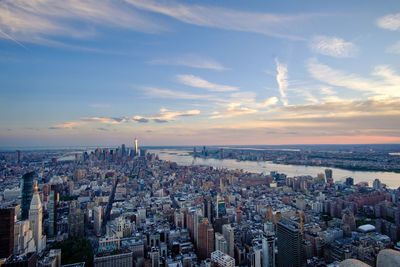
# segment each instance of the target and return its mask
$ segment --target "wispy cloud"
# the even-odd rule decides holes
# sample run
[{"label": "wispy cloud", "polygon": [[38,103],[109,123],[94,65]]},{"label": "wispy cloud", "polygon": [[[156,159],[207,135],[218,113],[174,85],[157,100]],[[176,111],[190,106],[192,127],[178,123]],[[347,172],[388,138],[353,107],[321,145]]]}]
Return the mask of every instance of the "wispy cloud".
[{"label": "wispy cloud", "polygon": [[306,40],[303,38],[293,33],[296,31],[291,31],[297,24],[309,21],[314,17],[319,15],[313,14],[282,15],[277,14],[254,12],[247,12],[224,8],[198,5],[190,5],[169,1],[137,0],[125,0],[129,3],[138,8],[165,15],[186,23],[201,26],[212,27],[221,29],[241,31],[252,32],[280,38],[284,38],[298,40]]},{"label": "wispy cloud", "polygon": [[316,59],[310,59],[307,65],[308,70],[313,78],[332,86],[344,87],[350,89],[364,92],[371,96],[377,96],[386,98],[391,97],[400,97],[400,91],[398,85],[400,81],[400,76],[393,71],[389,66],[377,66],[372,73],[373,77],[364,78],[364,77],[354,74],[334,69],[324,64],[319,63]]},{"label": "wispy cloud", "polygon": [[257,110],[246,107],[241,106],[240,103],[233,103],[229,104],[227,109],[223,110],[216,111],[211,114],[213,115],[209,117],[213,119],[218,118],[226,118],[235,117],[243,115],[252,114],[257,112]]},{"label": "wispy cloud", "polygon": [[182,99],[203,100],[208,100],[206,101],[218,100],[220,100],[211,95],[195,94],[189,93],[182,91],[178,91],[167,89],[162,89],[154,87],[150,87],[146,86],[145,88],[144,86],[145,94],[149,97],[165,98],[172,99]]},{"label": "wispy cloud", "polygon": [[315,36],[310,43],[310,47],[314,52],[319,53],[325,55],[341,58],[346,58],[355,56],[357,51],[357,47],[353,43],[349,42],[337,37],[323,36]]},{"label": "wispy cloud", "polygon": [[288,105],[287,95],[286,94],[286,89],[287,91],[289,85],[288,78],[288,70],[287,65],[280,63],[278,59],[276,59],[277,72],[276,79],[277,82],[279,87],[278,87],[280,94],[281,98],[280,99],[283,104],[284,105]]},{"label": "wispy cloud", "polygon": [[[153,121],[157,123],[162,123],[172,121],[178,117],[184,117],[195,116],[200,114],[199,110],[176,111],[172,111],[162,108],[159,113],[153,116],[141,116],[137,115],[129,117],[90,117],[58,124],[53,125],[47,128],[54,130],[57,129],[73,129],[78,127],[87,125],[92,124],[115,125],[125,123],[135,122],[142,123],[148,123],[149,121]],[[96,129],[104,128],[100,127]]]},{"label": "wispy cloud", "polygon": [[206,89],[210,91],[218,92],[222,92],[237,91],[238,89],[237,87],[212,83],[201,78],[193,75],[177,75],[177,80],[181,83],[191,87],[202,88]]},{"label": "wispy cloud", "polygon": [[[157,32],[163,29],[163,26],[154,23],[148,18],[130,6],[119,1],[98,1],[94,0],[82,1],[69,0],[59,1],[53,1],[5,0],[0,2],[0,31],[3,37],[18,42],[31,42],[35,43],[52,44],[51,38],[58,36],[63,36],[75,38],[82,38],[91,37],[96,34],[94,26],[99,25],[110,27],[124,28],[138,31],[149,32]],[[81,23],[79,27],[75,26],[77,22]]]},{"label": "wispy cloud", "polygon": [[198,110],[179,111],[171,111],[167,109],[163,108],[164,109],[161,109],[159,114],[155,116],[151,117],[148,117],[148,119],[157,120],[165,120],[167,121],[172,120],[177,117],[186,117],[198,115],[200,114],[200,111]]},{"label": "wispy cloud", "polygon": [[400,13],[395,13],[397,14],[389,14],[383,17],[377,19],[377,21],[376,21],[378,26],[384,29],[395,31],[400,29]]},{"label": "wispy cloud", "polygon": [[148,62],[149,64],[158,65],[163,65],[184,66],[194,68],[204,69],[208,69],[220,71],[227,70],[227,68],[225,67],[220,63],[213,59],[196,55],[185,55],[181,57],[171,58],[157,59],[153,59]]},{"label": "wispy cloud", "polygon": [[240,92],[231,94],[230,98],[228,98],[230,102],[226,104],[219,104],[225,107],[225,109],[221,109],[214,111],[210,117],[211,119],[220,118],[230,118],[244,115],[253,114],[271,107],[275,106],[279,100],[275,97],[268,98],[261,102],[257,102],[255,99],[255,94],[250,92]]},{"label": "wispy cloud", "polygon": [[351,117],[374,116],[383,115],[394,116],[392,115],[400,116],[400,99],[384,100],[371,98],[367,100],[344,100],[332,102],[327,102],[312,104],[293,105],[282,107],[275,109],[281,112],[281,118],[289,118],[293,119],[308,118],[340,118]]}]

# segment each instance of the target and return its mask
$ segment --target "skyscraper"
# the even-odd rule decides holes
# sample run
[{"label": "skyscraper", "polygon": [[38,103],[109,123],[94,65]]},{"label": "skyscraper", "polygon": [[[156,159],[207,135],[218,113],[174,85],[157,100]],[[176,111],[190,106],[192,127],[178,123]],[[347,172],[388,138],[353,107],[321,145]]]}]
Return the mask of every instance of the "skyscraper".
[{"label": "skyscraper", "polygon": [[221,195],[217,195],[217,217],[219,218],[226,215],[226,206],[225,201],[219,196]]},{"label": "skyscraper", "polygon": [[203,205],[203,214],[205,218],[206,216],[211,224],[214,220],[214,214],[213,204],[211,198],[208,196],[204,198]]},{"label": "skyscraper", "polygon": [[33,192],[33,184],[34,172],[29,172],[25,174],[24,174],[22,178],[21,202],[21,211],[22,209],[21,215],[21,219],[23,220],[28,219],[29,214],[29,210],[32,198]]},{"label": "skyscraper", "polygon": [[224,226],[223,224],[222,231],[223,235],[227,243],[227,250],[228,254],[232,257],[234,257],[234,230],[230,224],[225,224]]},{"label": "skyscraper", "polygon": [[134,154],[136,157],[139,153],[138,148],[138,141],[136,137],[134,140]]},{"label": "skyscraper", "polygon": [[333,184],[333,178],[332,174],[332,172],[333,174],[332,169],[325,169],[325,175],[327,183],[332,184]]},{"label": "skyscraper", "polygon": [[380,180],[379,179],[375,179],[373,182],[373,187],[375,190],[379,190],[382,189],[382,184]]},{"label": "skyscraper", "polygon": [[275,235],[270,233],[266,234],[264,234],[262,240],[262,267],[275,267]]},{"label": "skyscraper", "polygon": [[57,216],[56,212],[57,200],[57,189],[56,185],[51,185],[47,210],[48,210],[49,218],[48,222],[49,220],[48,234],[51,238],[52,237],[56,235],[56,224]]},{"label": "skyscraper", "polygon": [[292,267],[302,266],[303,261],[302,240],[302,235],[298,224],[287,219],[283,218],[278,224],[278,266],[283,267],[294,266]]},{"label": "skyscraper", "polygon": [[45,238],[46,237],[42,235],[42,224],[43,212],[42,205],[38,191],[38,188],[36,180],[35,182],[34,189],[34,193],[32,198],[30,207],[29,212],[29,219],[30,227],[31,227],[34,239],[35,240],[36,250],[38,253],[42,251],[45,247],[46,242]]},{"label": "skyscraper", "polygon": [[69,208],[68,222],[68,226],[69,236],[78,237],[83,236],[84,234],[84,214],[79,205],[78,201],[72,201]]},{"label": "skyscraper", "polygon": [[160,266],[159,262],[160,258],[160,254],[158,248],[154,247],[152,247],[150,253],[149,251],[151,262],[151,267],[158,267]]},{"label": "skyscraper", "polygon": [[199,257],[202,261],[203,260],[210,257],[212,252],[214,251],[214,231],[212,227],[207,218],[204,218],[200,224],[198,226],[198,245]]},{"label": "skyscraper", "polygon": [[101,234],[102,215],[102,208],[101,206],[97,206],[93,208],[93,215],[94,227],[94,231],[97,236],[100,236]]},{"label": "skyscraper", "polygon": [[224,237],[221,233],[216,232],[215,235],[215,250],[218,250],[226,254],[227,252],[227,243]]},{"label": "skyscraper", "polygon": [[6,258],[12,254],[13,253],[14,245],[14,222],[15,212],[14,208],[1,208],[0,211],[0,258]]}]

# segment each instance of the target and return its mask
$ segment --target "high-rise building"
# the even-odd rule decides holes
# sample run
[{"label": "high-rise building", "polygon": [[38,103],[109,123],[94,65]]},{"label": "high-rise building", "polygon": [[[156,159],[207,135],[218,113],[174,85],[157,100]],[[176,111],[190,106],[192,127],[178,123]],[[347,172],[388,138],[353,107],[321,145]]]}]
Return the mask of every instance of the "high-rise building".
[{"label": "high-rise building", "polygon": [[78,181],[78,182],[83,178],[83,174],[82,170],[78,169],[74,171],[73,178],[74,181]]},{"label": "high-rise building", "polygon": [[248,266],[255,267],[262,267],[262,249],[258,246],[253,246],[252,251],[251,249],[247,255],[248,265]]},{"label": "high-rise building", "polygon": [[54,237],[56,234],[56,229],[57,213],[56,215],[57,209],[56,210],[57,204],[57,186],[55,185],[51,185],[51,189],[50,190],[48,204],[47,208],[49,216],[48,234],[50,237]]},{"label": "high-rise building", "polygon": [[182,212],[178,211],[176,211],[174,215],[174,222],[176,227],[179,228],[185,228],[184,225],[184,214]]},{"label": "high-rise building", "polygon": [[224,200],[218,195],[217,196],[217,216],[218,218],[222,217],[226,215],[226,205]]},{"label": "high-rise building", "polygon": [[194,243],[197,247],[198,245],[198,226],[201,222],[203,218],[202,214],[201,216],[201,211],[200,209],[196,209],[194,213],[194,225],[193,229],[194,235],[193,233],[194,239]]},{"label": "high-rise building", "polygon": [[46,236],[42,235],[42,226],[43,210],[38,189],[37,182],[35,182],[34,189],[34,193],[32,198],[30,207],[29,212],[29,220],[30,226],[32,230],[34,241],[35,239],[36,251],[39,253],[45,248],[46,244]]},{"label": "high-rise building", "polygon": [[199,257],[202,261],[203,260],[210,257],[212,252],[214,251],[214,231],[212,227],[207,218],[204,218],[200,224],[198,226],[198,245]]},{"label": "high-rise building", "polygon": [[271,233],[267,233],[269,234],[264,234],[262,240],[262,267],[275,267],[275,235]]},{"label": "high-rise building", "polygon": [[20,150],[16,150],[17,160],[18,164],[19,163],[21,162],[21,151]]},{"label": "high-rise building", "polygon": [[121,156],[124,157],[126,156],[126,148],[125,144],[122,144],[121,149]]},{"label": "high-rise building", "polygon": [[227,254],[228,250],[227,247],[227,243],[224,237],[221,233],[216,232],[215,235],[215,250],[218,250],[226,254]]},{"label": "high-rise building", "polygon": [[346,177],[345,184],[348,186],[353,186],[354,184],[354,179],[352,177],[348,177],[347,179]]},{"label": "high-rise building", "polygon": [[136,137],[134,140],[134,156],[138,156],[139,152],[138,147],[138,141]]},{"label": "high-rise building", "polygon": [[232,257],[218,250],[217,250],[211,253],[211,262],[217,266],[220,267],[234,267],[235,265],[235,259]]},{"label": "high-rise building", "polygon": [[25,254],[29,252],[36,252],[35,239],[34,241],[32,230],[30,227],[29,221],[28,220],[25,220],[21,221],[17,221],[14,225],[14,254],[16,255]]},{"label": "high-rise building", "polygon": [[149,253],[150,255],[151,263],[151,267],[158,267],[161,265],[159,264],[160,258],[160,254],[158,248],[154,247],[153,247]]},{"label": "high-rise building", "polygon": [[102,208],[101,206],[97,206],[93,208],[93,217],[94,227],[94,231],[97,236],[101,236],[101,232],[102,218]]},{"label": "high-rise building", "polygon": [[14,227],[15,213],[15,209],[13,208],[0,208],[0,258],[6,258],[12,254],[13,253],[14,245]]},{"label": "high-rise building", "polygon": [[382,184],[380,180],[379,179],[375,179],[373,182],[373,187],[375,190],[379,190],[382,189]]},{"label": "high-rise building", "polygon": [[278,266],[281,267],[294,266],[292,267],[302,266],[303,260],[302,235],[298,224],[287,219],[285,217],[279,221],[277,225],[278,241]]},{"label": "high-rise building", "polygon": [[227,250],[228,254],[232,257],[234,257],[234,231],[233,227],[229,224],[224,224],[222,227],[222,233],[227,243]]},{"label": "high-rise building", "polygon": [[79,205],[78,201],[72,201],[69,208],[68,223],[68,230],[69,236],[75,237],[79,237],[84,235],[84,214]]},{"label": "high-rise building", "polygon": [[325,169],[325,176],[327,183],[332,184],[333,184],[333,178],[332,173],[333,175],[332,169]]},{"label": "high-rise building", "polygon": [[210,223],[211,222],[212,224],[214,217],[214,212],[213,205],[212,201],[210,197],[205,197],[203,203],[203,213],[204,217],[207,217]]},{"label": "high-rise building", "polygon": [[21,202],[21,219],[24,220],[28,219],[29,214],[29,210],[32,198],[33,192],[33,184],[34,172],[29,172],[25,174],[24,174],[22,178]]}]

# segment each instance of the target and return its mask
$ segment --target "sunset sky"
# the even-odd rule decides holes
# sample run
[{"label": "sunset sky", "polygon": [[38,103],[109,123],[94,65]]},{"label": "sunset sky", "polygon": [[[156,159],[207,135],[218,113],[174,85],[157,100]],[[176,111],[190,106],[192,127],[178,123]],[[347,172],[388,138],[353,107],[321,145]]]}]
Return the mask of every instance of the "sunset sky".
[{"label": "sunset sky", "polygon": [[106,145],[131,144],[136,136],[142,145],[219,145],[400,143],[400,4],[399,0],[375,1],[256,1],[164,1],[142,0],[88,1],[68,0],[58,1],[2,0],[0,7],[0,147],[27,146]]}]

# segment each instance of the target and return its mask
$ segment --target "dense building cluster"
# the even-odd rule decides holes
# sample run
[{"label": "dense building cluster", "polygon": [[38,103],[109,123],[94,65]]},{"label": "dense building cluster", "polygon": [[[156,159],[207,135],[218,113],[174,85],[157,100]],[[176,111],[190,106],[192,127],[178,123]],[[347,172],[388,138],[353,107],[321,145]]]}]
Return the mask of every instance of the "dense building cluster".
[{"label": "dense building cluster", "polygon": [[0,257],[5,266],[58,266],[70,264],[74,266],[149,266],[153,267],[206,266],[336,266],[345,259],[354,258],[374,266],[378,252],[386,248],[399,248],[400,232],[400,191],[389,189],[377,179],[370,188],[366,183],[355,184],[350,176],[344,183],[334,181],[332,171],[328,169],[316,177],[306,176],[288,177],[284,174],[276,172],[266,174],[214,168],[207,166],[180,166],[173,162],[159,160],[158,156],[138,148],[136,140],[132,149],[123,145],[116,149],[96,149],[78,153],[61,161],[54,157],[57,152],[6,152],[1,154],[0,184],[1,188],[0,231]]},{"label": "dense building cluster", "polygon": [[225,148],[212,147],[194,148],[192,155],[196,157],[224,159],[234,159],[242,161],[270,161],[279,164],[306,165],[315,166],[336,167],[351,170],[361,170],[384,171],[400,172],[400,160],[399,153],[393,153],[393,148],[396,152],[399,148],[398,146],[386,146],[382,145],[366,149],[366,147],[360,146],[343,146],[312,147],[303,146],[300,148],[287,148],[285,145],[280,148],[259,146],[251,148],[240,148],[223,147]]}]

